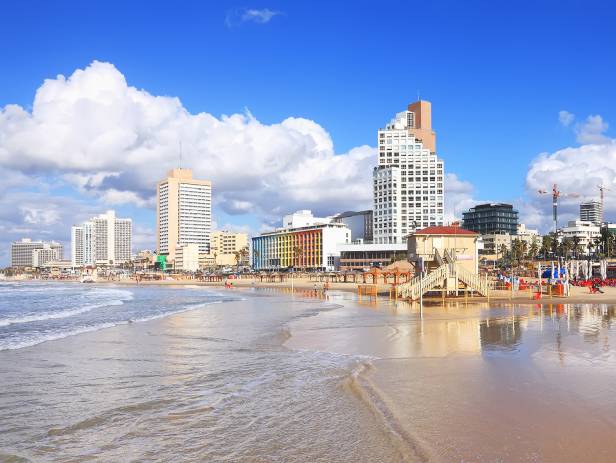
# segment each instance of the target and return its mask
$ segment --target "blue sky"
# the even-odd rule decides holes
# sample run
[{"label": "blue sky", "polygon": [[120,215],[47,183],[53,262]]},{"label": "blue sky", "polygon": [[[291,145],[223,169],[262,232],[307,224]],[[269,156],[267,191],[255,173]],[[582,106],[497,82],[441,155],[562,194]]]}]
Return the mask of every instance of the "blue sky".
[{"label": "blue sky", "polygon": [[[0,39],[6,46],[0,48],[0,108],[14,103],[31,112],[35,91],[47,80],[85,68],[95,60],[112,64],[132,86],[154,95],[177,97],[190,114],[208,113],[216,117],[249,112],[262,124],[277,124],[291,116],[314,121],[332,137],[334,153],[341,154],[361,145],[374,146],[375,131],[419,94],[433,103],[433,124],[438,136],[438,153],[446,160],[446,170],[472,186],[472,199],[516,201],[530,193],[526,178],[530,165],[540,152],[554,153],[563,148],[581,145],[577,125],[590,115],[600,115],[603,122],[615,121],[616,7],[609,1],[559,1],[505,2],[483,1],[388,2],[386,9],[381,2],[214,2],[41,2],[4,2],[0,16]],[[36,175],[50,183],[46,195],[78,198],[80,192],[61,178],[67,170],[8,167],[26,175]],[[269,220],[254,213],[228,213],[229,207],[217,209],[219,224],[248,224],[254,231]],[[154,224],[153,210],[129,203],[112,206],[124,214],[131,214],[146,229]],[[576,115],[575,122],[565,127],[557,116],[562,109]],[[92,210],[105,208],[99,197],[87,198]],[[607,137],[614,133],[608,128],[600,131]],[[266,16],[246,15],[252,10]],[[545,177],[546,186],[557,180]]]}]

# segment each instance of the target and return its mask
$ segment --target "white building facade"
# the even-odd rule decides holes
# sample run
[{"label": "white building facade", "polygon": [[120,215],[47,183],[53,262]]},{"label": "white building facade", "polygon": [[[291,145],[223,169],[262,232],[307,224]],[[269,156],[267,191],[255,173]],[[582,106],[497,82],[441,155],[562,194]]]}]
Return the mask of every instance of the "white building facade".
[{"label": "white building facade", "polygon": [[[409,110],[398,113],[385,128],[378,131],[378,164],[373,173],[374,207],[374,242],[381,244],[393,244],[405,242],[408,234],[425,227],[444,225],[444,162],[437,157],[435,150],[435,135],[431,130],[429,102],[421,101],[408,106]],[[422,142],[419,136],[426,136],[429,148]]]},{"label": "white building facade", "polygon": [[567,226],[562,228],[559,232],[559,239],[569,238],[577,241],[581,252],[586,255],[590,254],[589,244],[594,245],[595,240],[601,237],[601,227],[589,221],[574,220],[576,221],[569,221]]},{"label": "white building facade", "polygon": [[332,217],[315,217],[311,210],[299,210],[283,217],[283,228],[295,228],[309,226],[319,224],[328,223],[332,222]]},{"label": "white building facade", "polygon": [[73,226],[71,230],[71,262],[74,267],[100,265],[112,265],[124,263],[131,259],[132,245],[132,220],[127,218],[117,218],[114,211],[110,210],[79,225]]},{"label": "white building facade", "polygon": [[[52,255],[54,260],[63,258],[63,245],[54,241],[48,242],[38,240],[34,240],[27,238],[22,239],[11,244],[11,267],[16,268],[35,267],[39,267],[38,263],[45,259],[45,255],[50,254]],[[47,250],[38,258],[36,254],[38,250]]]},{"label": "white building facade", "polygon": [[32,259],[32,267],[36,268],[40,268],[44,266],[47,262],[59,260],[63,257],[60,252],[59,254],[59,249],[55,247],[51,247],[49,244],[45,244],[43,248],[38,248],[33,250]]},{"label": "white building facade", "polygon": [[180,271],[195,272],[199,270],[199,244],[194,244],[177,245],[175,251],[174,269]]}]

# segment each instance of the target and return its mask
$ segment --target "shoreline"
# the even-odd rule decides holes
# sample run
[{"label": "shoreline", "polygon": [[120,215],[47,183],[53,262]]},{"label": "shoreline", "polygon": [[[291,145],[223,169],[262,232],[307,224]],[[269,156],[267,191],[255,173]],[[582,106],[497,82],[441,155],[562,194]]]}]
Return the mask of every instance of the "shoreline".
[{"label": "shoreline", "polygon": [[[395,457],[389,461],[449,461],[457,448],[473,456],[473,435],[492,432],[491,443],[484,451],[487,460],[502,454],[508,431],[503,432],[499,420],[486,414],[485,403],[496,404],[501,415],[512,418],[507,423],[525,422],[525,417],[541,405],[530,392],[540,388],[545,375],[535,376],[532,370],[511,368],[511,363],[500,361],[518,352],[509,350],[510,341],[519,342],[544,331],[530,328],[527,323],[536,324],[537,311],[528,305],[562,304],[562,297],[533,302],[527,298],[491,298],[491,310],[506,310],[513,304],[527,305],[510,317],[500,317],[491,311],[486,311],[485,298],[469,298],[467,308],[463,297],[445,302],[453,309],[441,312],[441,298],[426,299],[427,310],[421,318],[417,305],[398,300],[399,305],[385,297],[369,298],[375,303],[365,304],[354,295],[356,285],[343,283],[347,290],[316,291],[294,283],[296,301],[309,300],[319,305],[323,303],[341,305],[334,310],[320,310],[313,316],[297,317],[287,324],[281,337],[276,330],[272,339],[274,343],[304,355],[304,351],[356,357],[360,363],[342,381],[342,387],[357,408],[357,416],[369,419],[361,423],[373,432],[377,442],[387,442],[386,450]],[[131,358],[127,346],[149,344],[166,346],[165,355],[169,355],[168,338],[175,345],[197,346],[212,356],[221,350],[218,343],[209,352],[208,343],[237,342],[233,336],[208,330],[209,312],[196,308],[171,313],[160,319],[124,324],[50,341],[53,347],[40,347],[42,343],[8,355],[35,357],[37,352],[49,352],[63,360],[62,355],[83,355],[89,360],[88,348],[95,349],[102,344],[114,352],[101,354],[99,361],[113,362],[125,374],[126,365],[117,362]],[[262,291],[271,297],[290,299],[290,283],[254,284],[247,279],[226,294]],[[551,442],[556,442],[550,427],[544,427],[545,431],[538,445],[533,442],[534,434],[524,434],[525,442],[538,455],[546,456],[545,461],[558,461],[562,454]],[[571,403],[566,388],[559,389],[560,375],[544,365],[555,364],[559,358],[546,351],[533,348],[533,352],[542,352],[544,372],[548,377],[551,390],[562,403]],[[217,288],[222,292],[224,284],[186,281],[148,282],[145,286],[163,286],[173,289]],[[237,322],[233,308],[250,305],[250,301],[229,301],[229,309],[214,308],[234,326]],[[583,334],[573,329],[563,345],[568,347],[567,360],[577,347],[571,340],[582,339]],[[508,408],[496,400],[503,397],[493,391],[502,391],[521,404],[520,408]],[[142,285],[132,281],[102,281],[99,285],[129,288]],[[482,417],[488,421],[466,431],[457,418],[462,416],[476,422]],[[558,422],[565,423],[563,430],[581,432],[577,427],[568,425],[570,416],[564,408]],[[442,426],[449,427],[444,433],[457,439],[451,446],[434,432]],[[577,403],[577,413],[593,411],[594,401]],[[499,374],[483,376],[486,355],[492,359],[488,364]],[[582,363],[577,370],[562,370],[566,373],[578,371],[583,381],[590,371]],[[482,343],[503,343],[504,351],[496,352]],[[511,390],[506,387],[528,372],[520,386]],[[166,411],[172,418],[180,413],[175,405]],[[459,394],[457,384],[463,384],[462,391],[474,391],[471,395]],[[68,422],[52,429],[71,429],[72,422]],[[563,301],[575,304],[576,298],[589,299],[579,295]],[[410,311],[395,311],[395,307],[411,307]],[[442,394],[433,392],[434,387],[445,388]],[[145,349],[145,358],[157,350]],[[593,461],[610,461],[601,459],[595,452]],[[249,327],[253,321],[249,318],[244,320]],[[584,429],[593,429],[586,420]],[[419,345],[412,340],[425,338]],[[565,377],[573,382],[579,376]],[[200,407],[199,414],[209,413]],[[283,313],[288,313],[286,308],[279,306]],[[483,401],[484,394],[488,394],[489,400]]]},{"label": "shoreline", "polygon": [[[531,291],[516,291],[513,295],[507,290],[492,290],[489,297],[481,296],[472,296],[466,297],[462,295],[455,297],[424,296],[423,301],[431,305],[454,302],[475,303],[492,303],[505,304],[512,303],[525,305],[574,304],[616,304],[616,287],[602,287],[604,293],[590,294],[586,287],[571,287],[571,294],[567,296],[549,296],[544,294],[540,300],[533,299]],[[124,279],[120,280],[98,280],[93,284],[132,286],[188,286],[209,287],[232,290],[236,288],[261,288],[278,289],[284,292],[290,292],[292,287],[290,281],[280,282],[263,282],[252,279],[231,279],[232,288],[225,288],[225,281],[213,282],[190,280],[149,280],[137,282],[131,279]],[[293,288],[295,292],[315,291],[320,292],[324,291],[324,282],[316,282],[298,278],[293,281]],[[357,294],[358,290],[358,283],[350,283],[328,282],[328,290],[342,291]],[[379,299],[390,296],[391,284],[379,284],[377,285],[377,294]],[[70,282],[79,283],[78,281],[54,280],[41,280],[40,281],[64,283]],[[402,299],[393,298],[391,299],[418,305],[419,301],[406,301]],[[7,280],[8,281],[38,281],[40,280]],[[364,299],[374,299],[374,296],[363,296]]]}]

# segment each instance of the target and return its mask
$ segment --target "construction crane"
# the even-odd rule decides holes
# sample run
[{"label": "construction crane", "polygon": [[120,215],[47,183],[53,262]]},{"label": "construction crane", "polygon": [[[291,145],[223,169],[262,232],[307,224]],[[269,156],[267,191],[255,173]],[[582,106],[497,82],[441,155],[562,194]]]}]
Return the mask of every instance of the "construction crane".
[{"label": "construction crane", "polygon": [[601,223],[604,223],[604,191],[611,191],[611,190],[602,185],[597,185],[598,189],[599,187],[600,195],[601,215]]},{"label": "construction crane", "polygon": [[[559,191],[556,184],[554,184],[552,189],[553,211],[554,231],[555,237],[557,234],[558,219],[557,212],[558,202],[558,198],[562,196],[565,197],[569,197],[576,198],[580,196],[578,193],[563,193]],[[548,190],[538,190],[538,194],[549,194]]]}]

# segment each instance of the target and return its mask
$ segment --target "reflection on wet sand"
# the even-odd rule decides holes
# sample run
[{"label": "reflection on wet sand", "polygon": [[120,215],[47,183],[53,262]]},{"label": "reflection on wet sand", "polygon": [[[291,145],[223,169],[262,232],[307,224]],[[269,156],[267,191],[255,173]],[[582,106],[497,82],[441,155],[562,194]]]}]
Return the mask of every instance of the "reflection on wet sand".
[{"label": "reflection on wet sand", "polygon": [[601,304],[494,305],[457,303],[431,306],[381,300],[363,301],[361,305],[301,322],[295,326],[288,347],[305,347],[373,357],[372,366],[357,381],[367,392],[362,395],[373,401],[372,408],[380,409],[385,405],[389,412],[379,414],[391,429],[404,429],[400,434],[418,454],[431,461],[471,461],[612,462],[615,454],[616,412],[616,358],[613,348],[615,307]]}]

